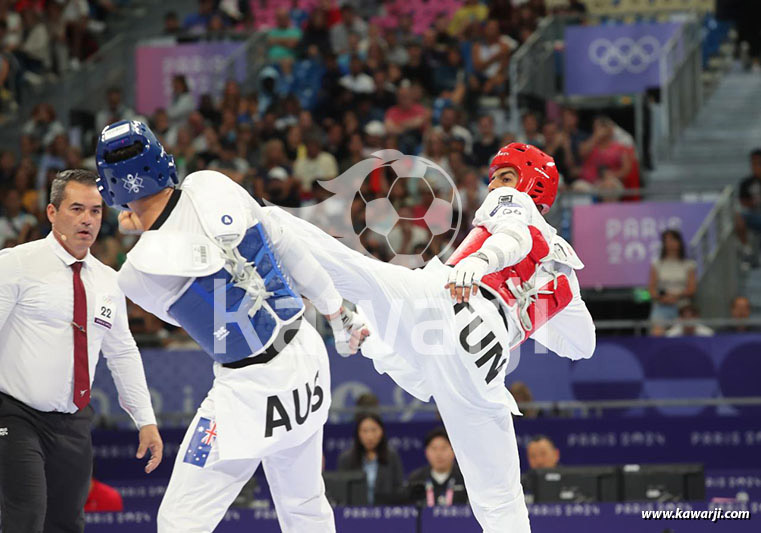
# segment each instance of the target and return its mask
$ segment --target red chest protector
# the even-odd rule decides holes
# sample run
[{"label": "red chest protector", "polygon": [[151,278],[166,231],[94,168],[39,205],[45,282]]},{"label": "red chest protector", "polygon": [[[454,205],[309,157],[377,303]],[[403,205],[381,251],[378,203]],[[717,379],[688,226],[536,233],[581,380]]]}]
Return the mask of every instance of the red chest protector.
[{"label": "red chest protector", "polygon": [[[564,275],[560,275],[537,290],[530,291],[532,296],[524,299],[521,294],[532,287],[532,281],[542,260],[550,255],[550,247],[539,229],[534,226],[529,226],[532,242],[532,248],[528,255],[518,263],[500,271],[485,275],[478,284],[488,287],[502,299],[506,305],[512,308],[517,305],[525,308],[523,313],[519,312],[519,321],[524,331],[523,341],[561,311],[571,302],[573,295],[568,278]],[[491,235],[484,227],[476,226],[463,241],[445,264],[453,266],[465,257],[479,250],[485,241]]]}]

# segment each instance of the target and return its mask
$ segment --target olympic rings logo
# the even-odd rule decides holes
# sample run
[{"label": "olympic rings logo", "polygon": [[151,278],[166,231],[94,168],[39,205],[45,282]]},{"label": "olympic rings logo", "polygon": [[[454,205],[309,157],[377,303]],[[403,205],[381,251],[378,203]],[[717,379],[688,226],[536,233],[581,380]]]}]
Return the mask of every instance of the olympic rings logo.
[{"label": "olympic rings logo", "polygon": [[649,35],[641,37],[638,41],[628,37],[621,37],[612,42],[604,38],[595,39],[590,45],[588,51],[590,60],[601,67],[604,72],[611,75],[619,74],[625,70],[635,74],[643,72],[655,61],[659,59],[661,50],[660,42],[653,36]]}]

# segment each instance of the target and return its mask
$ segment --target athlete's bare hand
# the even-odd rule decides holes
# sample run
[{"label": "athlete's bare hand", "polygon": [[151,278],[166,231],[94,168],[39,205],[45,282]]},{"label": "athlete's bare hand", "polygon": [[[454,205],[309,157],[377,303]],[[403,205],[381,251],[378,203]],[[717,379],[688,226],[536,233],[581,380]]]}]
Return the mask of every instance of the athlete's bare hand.
[{"label": "athlete's bare hand", "polygon": [[121,211],[118,216],[119,229],[122,234],[138,234],[143,233],[144,229],[137,215],[130,211]]}]

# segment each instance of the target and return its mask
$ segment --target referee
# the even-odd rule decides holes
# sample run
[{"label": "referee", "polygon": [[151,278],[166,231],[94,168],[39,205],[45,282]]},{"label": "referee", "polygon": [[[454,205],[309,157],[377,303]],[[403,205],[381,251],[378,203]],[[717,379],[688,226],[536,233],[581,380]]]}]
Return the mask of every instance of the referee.
[{"label": "referee", "polygon": [[87,170],[69,170],[59,173],[53,182],[47,213],[53,231],[45,238],[0,251],[0,515],[3,533],[36,533],[81,532],[85,529],[83,509],[90,485],[92,461],[90,388],[101,350],[104,354],[119,395],[119,402],[140,429],[137,457],[142,459],[148,450],[152,453],[145,470],[149,474],[161,461],[163,445],[157,428],[139,352],[128,328],[125,297],[117,285],[116,272],[88,253],[101,227],[102,199],[96,187],[96,175]]}]

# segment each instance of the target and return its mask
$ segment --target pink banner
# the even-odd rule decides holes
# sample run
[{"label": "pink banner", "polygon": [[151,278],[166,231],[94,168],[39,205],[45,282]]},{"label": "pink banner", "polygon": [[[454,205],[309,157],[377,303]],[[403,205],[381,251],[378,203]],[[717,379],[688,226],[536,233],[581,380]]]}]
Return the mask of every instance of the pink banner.
[{"label": "pink banner", "polygon": [[681,232],[687,246],[710,211],[712,203],[644,202],[639,203],[616,203],[575,206],[573,213],[573,245],[586,267],[577,273],[581,286],[586,288],[607,287],[634,287],[647,285],[650,265],[660,252],[660,234],[667,229],[675,229]]},{"label": "pink banner", "polygon": [[[228,78],[228,73],[223,71],[228,60],[243,44],[236,42],[217,43],[154,45],[144,45],[136,47],[136,71],[137,91],[136,106],[139,113],[146,115],[152,115],[157,108],[165,108],[170,104],[172,96],[172,77],[177,74],[184,74],[197,101],[200,96],[206,93],[218,96]],[[235,64],[234,77],[241,82],[245,74],[246,66],[244,54],[238,54]]]}]

